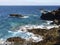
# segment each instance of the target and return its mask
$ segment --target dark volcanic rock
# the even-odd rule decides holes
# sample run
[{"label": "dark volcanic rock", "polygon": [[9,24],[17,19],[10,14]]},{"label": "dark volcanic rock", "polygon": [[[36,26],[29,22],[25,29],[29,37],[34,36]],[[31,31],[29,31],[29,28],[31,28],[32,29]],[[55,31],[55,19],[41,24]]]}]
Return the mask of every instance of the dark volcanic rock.
[{"label": "dark volcanic rock", "polygon": [[12,42],[21,42],[19,41],[24,42],[24,39],[23,39],[19,37],[10,37],[12,38],[8,38],[7,41]]},{"label": "dark volcanic rock", "polygon": [[51,11],[52,12],[44,12],[43,10],[41,17],[41,19],[46,20],[50,20],[51,21],[52,19],[53,23],[58,24],[60,24],[60,7],[59,9]]},{"label": "dark volcanic rock", "polygon": [[54,20],[55,19],[60,20],[60,7],[58,10],[54,10],[50,12],[44,13],[43,11],[41,18],[45,20]]},{"label": "dark volcanic rock", "polygon": [[53,14],[48,12],[49,13],[44,14],[43,12],[41,18],[44,20],[54,20],[54,18],[55,18]]},{"label": "dark volcanic rock", "polygon": [[[25,39],[23,39],[19,37],[11,37],[7,39],[6,42],[11,42],[11,44],[9,45],[24,45],[25,43]],[[13,43],[12,44],[12,42],[13,42]],[[7,45],[8,45],[8,44],[7,43]]]},{"label": "dark volcanic rock", "polygon": [[10,14],[11,17],[25,17],[20,14]]}]

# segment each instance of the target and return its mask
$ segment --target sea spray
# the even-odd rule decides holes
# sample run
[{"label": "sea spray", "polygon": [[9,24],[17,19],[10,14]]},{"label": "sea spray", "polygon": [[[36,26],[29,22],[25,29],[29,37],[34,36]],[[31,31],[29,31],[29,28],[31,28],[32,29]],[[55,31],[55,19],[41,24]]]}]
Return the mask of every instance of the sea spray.
[{"label": "sea spray", "polygon": [[60,25],[54,25],[56,24],[52,25],[29,25],[31,24],[28,25],[20,26],[20,30],[22,27],[23,31],[25,28],[25,30],[30,29],[39,29],[37,28],[42,29],[48,29],[55,28],[59,28]]}]

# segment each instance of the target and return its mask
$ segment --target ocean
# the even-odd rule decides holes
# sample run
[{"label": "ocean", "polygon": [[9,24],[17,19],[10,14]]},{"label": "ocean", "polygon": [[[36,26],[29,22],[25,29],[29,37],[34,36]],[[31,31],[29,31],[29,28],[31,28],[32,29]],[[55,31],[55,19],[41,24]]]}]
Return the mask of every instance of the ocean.
[{"label": "ocean", "polygon": [[[18,32],[19,29],[22,29],[19,27],[23,26],[21,27],[28,26],[32,26],[30,27],[37,25],[38,27],[38,24],[41,28],[42,26],[39,25],[47,26],[45,25],[49,26],[49,21],[42,20],[40,17],[41,15],[40,9],[50,10],[50,11],[58,9],[60,6],[0,6],[0,40],[5,40],[10,37],[19,37],[26,38],[24,37],[28,38],[29,37],[26,33],[22,32]],[[9,16],[9,14],[21,14],[26,17],[23,18],[13,17],[11,17]],[[17,30],[17,31],[16,32],[16,30]]]}]

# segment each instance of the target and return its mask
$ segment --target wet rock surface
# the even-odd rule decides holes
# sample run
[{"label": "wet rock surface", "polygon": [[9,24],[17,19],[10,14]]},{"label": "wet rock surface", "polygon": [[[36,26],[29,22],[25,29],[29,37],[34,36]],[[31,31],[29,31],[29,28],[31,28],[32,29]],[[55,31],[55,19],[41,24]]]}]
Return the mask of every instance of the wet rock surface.
[{"label": "wet rock surface", "polygon": [[60,28],[54,28],[50,29],[49,30],[47,29],[32,29],[27,31],[30,32],[31,32],[37,35],[39,35],[43,36],[43,38],[44,40],[37,42],[32,42],[32,40],[28,41],[24,40],[26,39],[22,39],[19,37],[12,37],[7,39],[7,41],[12,42],[12,41],[15,42],[14,45],[18,45],[16,44],[20,45],[18,44],[25,45],[59,45],[60,43],[60,33],[59,32]]},{"label": "wet rock surface", "polygon": [[[9,45],[24,45],[25,43],[25,39],[23,39],[19,37],[11,37],[7,39],[6,42],[11,42],[11,44]],[[7,45],[8,45],[8,44],[7,43]]]},{"label": "wet rock surface", "polygon": [[44,38],[45,39],[37,44],[39,45],[51,45],[58,44],[59,43],[60,45],[59,41],[60,43],[59,38],[60,36],[58,32],[60,28],[53,28],[49,30],[43,29],[33,29],[28,31],[31,32],[32,32],[36,34],[42,35]]}]

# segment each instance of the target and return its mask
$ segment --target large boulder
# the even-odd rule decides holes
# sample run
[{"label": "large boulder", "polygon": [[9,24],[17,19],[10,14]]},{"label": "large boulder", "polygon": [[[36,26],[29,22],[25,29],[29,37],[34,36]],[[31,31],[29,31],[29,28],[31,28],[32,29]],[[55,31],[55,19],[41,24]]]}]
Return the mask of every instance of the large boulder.
[{"label": "large boulder", "polygon": [[9,42],[10,44],[11,45],[24,45],[25,43],[25,39],[23,39],[19,37],[11,37],[6,40],[7,44],[8,45]]}]

